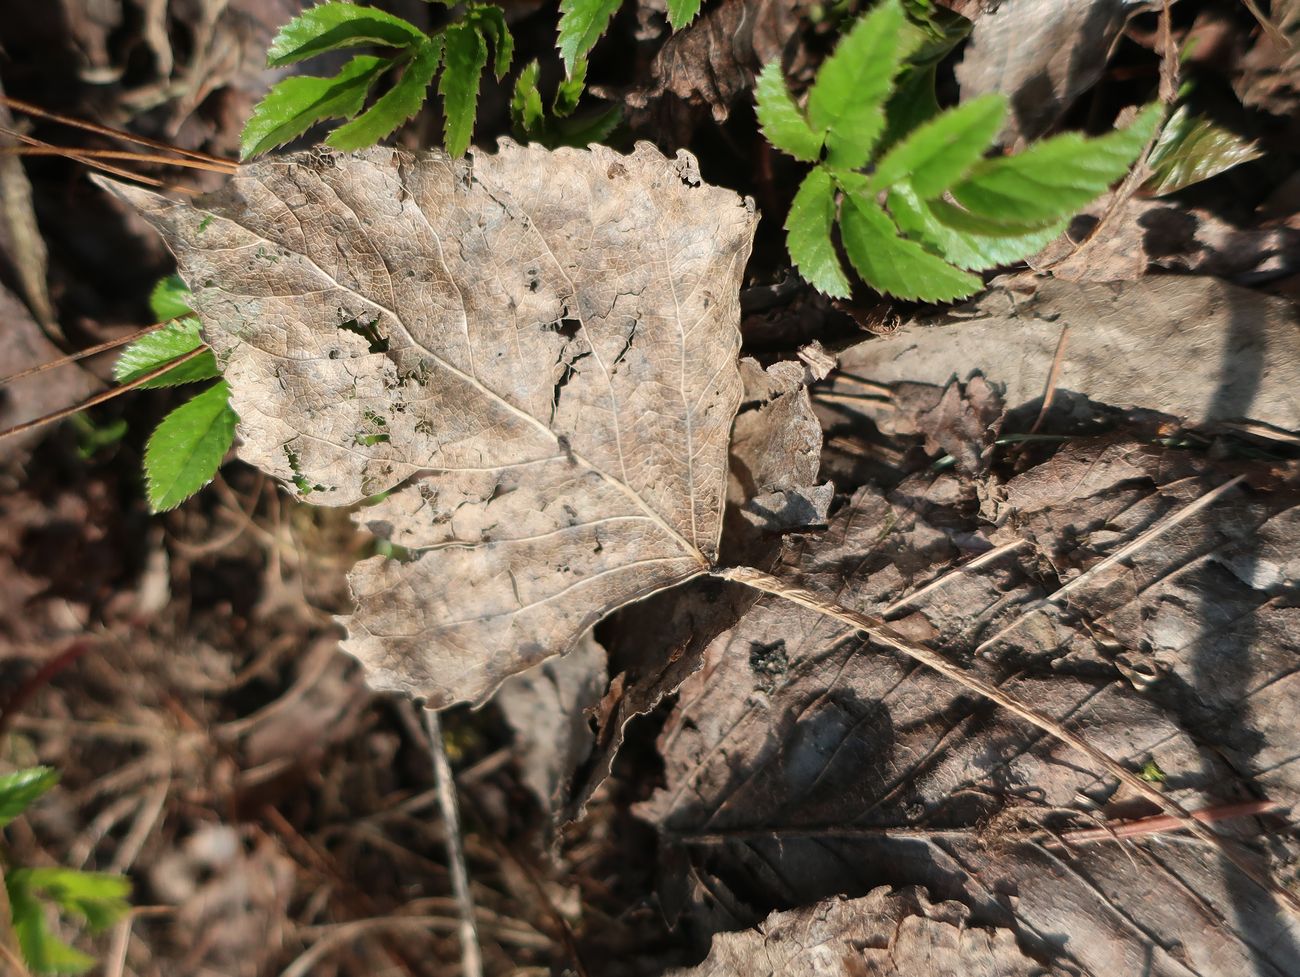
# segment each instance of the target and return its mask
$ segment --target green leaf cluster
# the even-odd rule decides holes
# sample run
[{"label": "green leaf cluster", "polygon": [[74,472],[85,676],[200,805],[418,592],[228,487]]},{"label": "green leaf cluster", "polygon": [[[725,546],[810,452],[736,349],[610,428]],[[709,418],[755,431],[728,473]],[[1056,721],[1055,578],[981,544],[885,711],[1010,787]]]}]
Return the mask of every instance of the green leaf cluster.
[{"label": "green leaf cluster", "polygon": [[549,148],[564,146],[583,147],[606,140],[622,120],[622,108],[616,105],[605,109],[575,114],[585,83],[586,61],[580,62],[575,73],[561,81],[554,94],[549,115],[545,111],[539,86],[540,66],[535,59],[523,68],[516,80],[510,105],[512,123],[516,136],[524,141],[539,143]]},{"label": "green leaf cluster", "polygon": [[[393,52],[387,55],[357,54],[331,77],[297,75],[278,82],[256,106],[241,135],[241,158],[250,159],[292,140],[320,122],[333,119],[347,120],[326,138],[326,144],[341,150],[363,149],[386,137],[419,111],[436,76],[444,110],[444,144],[450,155],[463,156],[471,141],[482,72],[488,64],[491,46],[493,71],[498,80],[506,74],[513,58],[513,40],[501,8],[490,4],[468,3],[459,20],[429,34],[407,21],[383,11],[346,2],[328,2],[309,9],[280,29],[268,52],[269,67],[287,66],[326,52],[354,48],[387,48]],[[366,107],[371,92],[380,78],[390,73],[398,73],[391,87]]]},{"label": "green leaf cluster", "polygon": [[[92,932],[99,932],[113,924],[129,911],[130,882],[122,876],[55,867],[7,869],[3,878],[10,911],[9,920],[28,969],[36,974],[79,974],[92,968],[97,961],[60,940],[50,929],[48,906],[84,922]],[[9,823],[58,782],[58,772],[48,767],[31,767],[0,776],[0,828]]]},{"label": "green leaf cluster", "polygon": [[[813,166],[796,193],[785,225],[790,256],[804,278],[830,296],[847,297],[852,289],[835,243],[834,229],[853,269],[871,288],[901,298],[936,302],[968,297],[983,285],[976,272],[1017,261],[1043,247],[1062,230],[1070,217],[1124,175],[1150,139],[1162,116],[1159,105],[1148,106],[1130,126],[1093,139],[1072,132],[1039,143],[1019,155],[991,158],[983,156],[1002,126],[1007,107],[1003,95],[986,95],[944,112],[929,112],[924,105],[897,108],[898,81],[934,55],[924,47],[943,47],[932,31],[918,31],[898,0],[884,0],[850,29],[820,69],[802,108],[786,87],[779,62],[768,63],[757,80],[756,111],[764,135],[778,149]],[[928,92],[925,72],[910,101]]]},{"label": "green leaf cluster", "polygon": [[[210,483],[232,444],[238,418],[229,404],[229,387],[222,379],[168,414],[158,425],[147,443],[144,460],[148,503],[154,513],[170,510]],[[153,311],[160,321],[171,320],[164,327],[128,345],[114,366],[114,376],[120,382],[129,382],[154,371],[202,346],[200,323],[189,307],[189,290],[177,275],[160,281],[150,298]],[[147,382],[142,387],[167,387],[220,378],[220,373],[211,351],[207,351]]]}]

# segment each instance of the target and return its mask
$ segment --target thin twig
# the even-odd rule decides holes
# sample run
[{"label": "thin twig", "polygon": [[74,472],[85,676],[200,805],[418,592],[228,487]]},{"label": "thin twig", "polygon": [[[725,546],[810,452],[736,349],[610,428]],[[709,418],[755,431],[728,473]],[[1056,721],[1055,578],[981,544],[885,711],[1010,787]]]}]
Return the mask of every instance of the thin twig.
[{"label": "thin twig", "polygon": [[1,386],[65,365],[69,364],[134,341],[169,324],[175,320],[167,320],[133,332],[122,337],[104,342],[68,355],[24,370],[0,379]]},{"label": "thin twig", "polygon": [[1040,410],[1034,422],[1029,431],[1030,434],[1036,433],[1044,422],[1053,403],[1058,385],[1064,361],[1064,355],[1069,333],[1069,326],[1067,322],[1062,328],[1046,382]]},{"label": "thin twig", "polygon": [[61,420],[67,417],[103,403],[161,376],[178,366],[208,351],[207,345],[202,345],[131,381],[109,389],[77,404],[14,426],[0,432],[0,440]]},{"label": "thin twig", "polygon": [[[1060,836],[1060,841],[1071,844],[1107,841],[1138,837],[1181,829],[1185,826],[1175,817],[1162,815],[1067,832]],[[1199,822],[1210,823],[1258,815],[1279,808],[1278,802],[1269,800],[1258,800],[1229,805],[1222,805],[1191,811],[1191,816]]]},{"label": "thin twig", "polygon": [[1293,914],[1300,918],[1300,898],[1279,885],[1219,836],[1199,822],[1182,806],[1074,732],[1005,691],[971,674],[935,651],[904,636],[880,618],[856,612],[757,569],[746,567],[733,567],[713,571],[714,576],[733,581],[782,598],[844,623],[991,701],[1084,755],[1132,790],[1153,802],[1199,839],[1214,845],[1245,875],[1284,904]]},{"label": "thin twig", "polygon": [[[82,163],[87,166],[124,178],[165,189],[175,189],[191,193],[198,192],[188,188],[180,187],[170,187],[162,181],[155,178],[146,176],[83,156],[75,150],[69,149],[62,153],[69,159]],[[40,147],[60,148],[4,126],[0,126],[0,132],[15,138],[28,145]]]},{"label": "thin twig", "polygon": [[1007,553],[1029,544],[1026,538],[1017,538],[987,551],[963,564],[957,566],[924,586],[892,603],[881,611],[881,616],[885,619],[890,619],[898,612],[914,603],[935,590],[944,586],[950,581],[979,568]]},{"label": "thin twig", "polygon": [[51,112],[36,105],[0,94],[0,102],[11,108],[29,115],[69,126],[156,149],[173,152],[193,159],[235,165],[234,161],[195,150],[190,150],[99,124]]},{"label": "thin twig", "polygon": [[[182,159],[155,154],[148,154],[122,150],[79,149],[75,150],[78,157],[93,159],[113,159],[145,163],[154,163],[220,173],[224,175],[232,175],[238,170],[234,164],[218,164],[200,160]],[[14,147],[0,147],[0,156],[56,156],[65,157],[74,151],[60,146],[16,146]]]},{"label": "thin twig", "polygon": [[442,736],[440,721],[436,709],[424,708],[425,727],[429,740],[439,804],[446,829],[446,844],[453,890],[460,916],[459,934],[462,962],[462,977],[484,977],[472,897],[464,854],[455,784]]}]

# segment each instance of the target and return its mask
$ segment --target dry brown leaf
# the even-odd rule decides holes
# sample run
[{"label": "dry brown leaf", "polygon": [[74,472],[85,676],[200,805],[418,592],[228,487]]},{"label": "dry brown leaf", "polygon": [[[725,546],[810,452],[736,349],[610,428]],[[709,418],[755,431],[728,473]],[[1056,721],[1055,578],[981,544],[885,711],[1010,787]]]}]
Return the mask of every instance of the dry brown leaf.
[{"label": "dry brown leaf", "polygon": [[1144,5],[1144,0],[1007,0],[972,17],[975,23],[967,50],[956,71],[963,101],[994,91],[1007,94],[1012,108],[1000,138],[1007,143],[1032,140],[1045,134],[1065,113],[1073,103],[1101,77],[1112,48],[1129,15]]},{"label": "dry brown leaf", "polygon": [[[840,353],[842,372],[885,386],[913,382],[945,387],[953,376],[963,381],[978,373],[999,389],[1010,411],[1043,396],[1063,329],[1069,330],[1057,389],[1081,394],[1098,403],[1159,411],[1196,424],[1251,418],[1285,430],[1300,425],[1300,322],[1291,303],[1206,277],[1166,276],[1109,284],[1040,281],[1030,297],[996,289],[956,315],[911,325],[886,338],[869,340]],[[889,402],[860,399],[837,408],[867,415],[886,431],[892,431],[895,413]],[[860,388],[838,378],[835,389],[853,395]]]},{"label": "dry brown leaf", "polygon": [[348,155],[317,151],[252,163],[210,196],[179,203],[137,188],[112,187],[139,208],[176,254],[241,416],[239,456],[325,504],[340,505],[391,492],[363,513],[367,524],[415,554],[408,563],[377,558],[357,564],[349,578],[358,602],[344,647],[366,665],[371,685],[424,697],[433,705],[483,700],[508,676],[569,648],[595,622],[616,607],[705,572],[717,557],[726,487],[728,436],[740,397],[738,288],[757,218],[752,203],[702,182],[691,155],[668,159],[646,143],[626,157],[606,148],[549,151],[506,142],[498,153],[465,161],[379,149]]},{"label": "dry brown leaf", "polygon": [[[667,785],[639,810],[659,827],[669,850],[665,906],[693,906],[696,921],[724,929],[753,924],[774,907],[809,904],[836,894],[862,895],[881,885],[924,884],[934,898],[964,902],[975,924],[1013,929],[1021,946],[1040,957],[1096,977],[1284,975],[1296,958],[1300,928],[1269,896],[1196,839],[1158,837],[1087,845],[1062,844],[1057,833],[1151,813],[1145,803],[1059,746],[905,660],[877,651],[840,624],[766,596],[704,653],[704,667],[685,684],[660,739]],[[1300,754],[1293,709],[1300,646],[1293,598],[1297,491],[1237,491],[1140,548],[1130,559],[1099,570],[1062,605],[1043,609],[1044,579],[1071,580],[1221,483],[1226,476],[1203,456],[1103,440],[1077,443],[1007,485],[1001,530],[982,529],[950,477],[916,477],[886,499],[866,488],[834,518],[826,536],[791,549],[782,574],[865,612],[886,613],[914,637],[959,654],[1019,621],[971,663],[972,670],[1069,725],[1135,770],[1152,760],[1170,795],[1197,809],[1263,796],[1286,806],[1300,801]],[[1293,878],[1299,852],[1290,833],[1271,834],[1249,819],[1218,825],[1283,880]],[[962,549],[981,543],[994,557],[968,570],[955,567]],[[912,605],[888,610],[898,597],[928,587]],[[990,551],[989,546],[1027,538],[1034,546]]]},{"label": "dry brown leaf", "polygon": [[895,892],[881,887],[858,899],[833,898],[808,907],[773,913],[751,930],[715,935],[709,957],[697,967],[671,970],[664,977],[748,977],[759,974],[787,977],[920,977],[924,975],[972,977],[1049,977],[1061,972],[1047,969],[1020,949],[1011,930],[968,926],[969,909],[957,902],[931,903],[923,890],[912,886]]}]

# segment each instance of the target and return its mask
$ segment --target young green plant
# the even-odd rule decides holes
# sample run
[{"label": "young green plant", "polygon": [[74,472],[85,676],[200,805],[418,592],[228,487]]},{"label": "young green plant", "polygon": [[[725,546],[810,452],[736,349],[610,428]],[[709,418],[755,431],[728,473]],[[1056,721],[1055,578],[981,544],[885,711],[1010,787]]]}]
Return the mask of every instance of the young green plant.
[{"label": "young green plant", "polygon": [[[97,961],[59,939],[49,928],[49,910],[83,921],[92,932],[101,932],[129,912],[130,881],[118,875],[57,867],[13,867],[6,862],[3,875],[9,919],[0,919],[0,926],[10,927],[26,968],[34,974],[80,974],[94,967]],[[0,777],[0,829],[10,823],[59,782],[58,772],[51,768],[40,766],[19,770]]]},{"label": "young green plant", "polygon": [[756,86],[757,115],[765,137],[778,149],[812,166],[795,195],[785,225],[789,255],[805,279],[829,296],[846,298],[852,290],[832,234],[835,228],[853,269],[873,289],[899,298],[939,302],[968,297],[983,286],[976,272],[1015,262],[1042,248],[1063,230],[1069,218],[1124,175],[1149,141],[1163,114],[1159,104],[1145,107],[1128,127],[1092,139],[1071,132],[1039,143],[1017,156],[984,158],[1002,125],[1008,103],[1000,93],[983,96],[919,122],[891,143],[887,142],[888,107],[917,40],[899,0],[886,0],[853,25],[821,67],[802,108],[785,85],[779,61],[766,65]]},{"label": "young green plant", "polygon": [[[462,156],[470,144],[478,99],[481,74],[489,62],[489,44],[492,49],[492,69],[498,81],[506,74],[513,58],[513,40],[500,7],[475,2],[465,6],[459,20],[428,34],[406,20],[377,9],[339,1],[313,6],[284,26],[272,42],[267,59],[269,67],[287,66],[327,52],[355,48],[386,48],[388,55],[357,54],[331,77],[296,75],[276,84],[255,108],[241,135],[241,158],[247,160],[289,142],[317,124],[330,119],[346,119],[324,142],[342,151],[365,148],[386,137],[419,111],[436,76],[443,103],[445,149],[453,156]],[[401,73],[390,89],[366,107],[370,93],[381,77],[395,70]]]}]

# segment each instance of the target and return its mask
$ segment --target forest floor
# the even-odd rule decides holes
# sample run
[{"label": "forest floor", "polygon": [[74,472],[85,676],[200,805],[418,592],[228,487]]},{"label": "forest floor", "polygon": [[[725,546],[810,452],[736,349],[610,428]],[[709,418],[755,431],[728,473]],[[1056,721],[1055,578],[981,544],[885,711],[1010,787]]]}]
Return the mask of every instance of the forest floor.
[{"label": "forest floor", "polygon": [[[1169,21],[1197,111],[1259,145],[1262,156],[1176,194],[1105,197],[1042,257],[1003,270],[973,302],[952,310],[886,299],[862,287],[850,300],[827,300],[792,274],[782,229],[799,170],[765,143],[753,119],[753,75],[774,56],[804,85],[834,44],[840,10],[802,0],[719,0],[674,36],[661,0],[623,6],[592,56],[590,90],[626,111],[609,143],[693,152],[705,180],[753,198],[763,217],[742,288],[746,397],[733,442],[733,523],[749,555],[958,657],[974,672],[1087,734],[1225,837],[1232,857],[1153,818],[1162,813],[1033,728],[818,616],[709,579],[616,612],[577,651],[480,708],[443,713],[486,974],[656,975],[715,956],[710,973],[906,973],[935,950],[897,920],[920,918],[972,973],[1300,977],[1300,839],[1288,810],[1300,800],[1300,171],[1300,3],[1178,0]],[[61,865],[124,873],[133,881],[132,914],[96,938],[64,928],[113,977],[426,977],[460,972],[462,953],[428,737],[417,704],[368,690],[360,666],[338,650],[350,566],[377,546],[346,509],[310,506],[237,459],[190,503],[151,517],[142,487],[142,449],[155,423],[185,395],[157,389],[114,399],[76,419],[5,441],[0,468],[0,764],[55,766],[62,785],[5,830],[6,864]],[[244,119],[278,74],[262,67],[273,32],[302,8],[299,0],[8,0],[0,17],[0,83],[13,99],[233,159]],[[114,339],[150,323],[149,291],[176,266],[157,234],[64,158],[0,156],[0,375]],[[1018,138],[1074,129],[1099,132],[1156,92],[1164,64],[1159,3],[946,0],[975,30],[939,68],[943,102],[992,84],[1011,95]],[[72,404],[111,385],[112,352],[0,390],[0,426]],[[546,84],[558,78],[555,4],[510,1],[517,65],[539,57]],[[0,109],[0,125],[61,147],[118,148],[113,139]],[[510,134],[509,82],[486,81],[474,141],[483,151]],[[814,516],[773,530],[756,499],[778,490],[816,501]],[[434,104],[397,138],[408,149],[438,145],[441,122]],[[820,942],[864,947],[858,971],[799,956]],[[198,189],[214,189],[220,175],[141,168]],[[790,485],[762,484],[776,455],[802,466]],[[418,0],[379,4],[422,25],[436,14]]]}]

